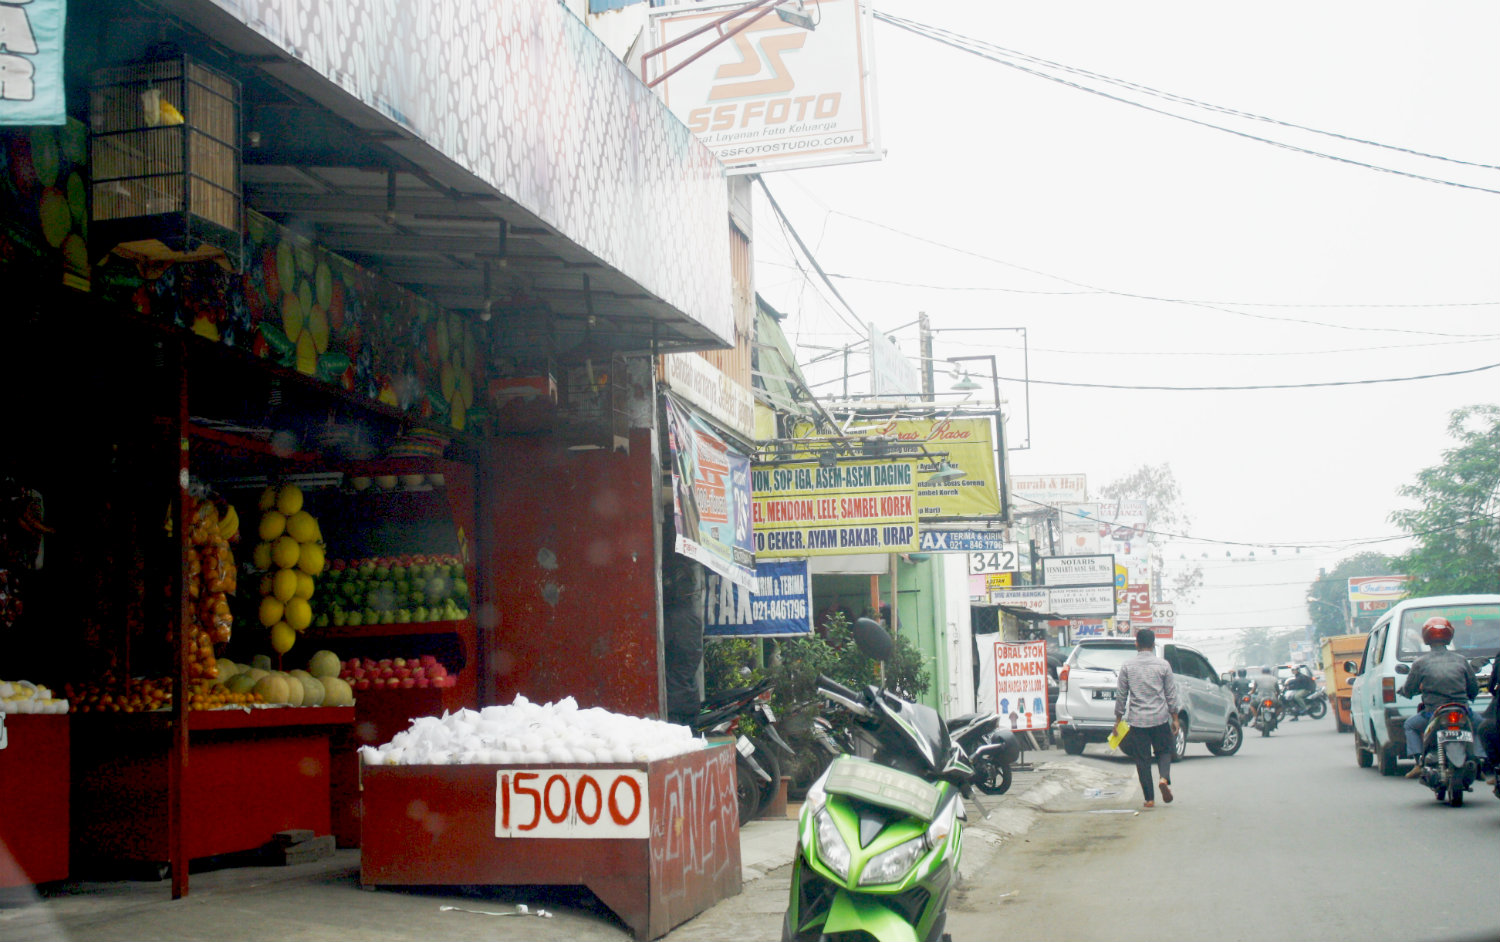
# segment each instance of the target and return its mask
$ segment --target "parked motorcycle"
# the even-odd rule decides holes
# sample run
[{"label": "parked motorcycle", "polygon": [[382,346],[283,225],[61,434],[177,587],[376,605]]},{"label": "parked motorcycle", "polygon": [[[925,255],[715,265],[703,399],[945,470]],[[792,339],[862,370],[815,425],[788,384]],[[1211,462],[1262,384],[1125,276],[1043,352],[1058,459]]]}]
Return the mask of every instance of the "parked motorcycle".
[{"label": "parked motorcycle", "polygon": [[[773,681],[765,680],[755,686],[724,691],[704,701],[702,710],[688,725],[696,734],[728,735],[735,736],[737,773],[736,778],[740,825],[744,825],[768,806],[780,787],[781,765],[777,749],[789,757],[796,755],[777,730],[775,714],[769,702]],[[758,729],[755,735],[746,735],[741,728],[741,720],[753,716]]]},{"label": "parked motorcycle", "polygon": [[1293,719],[1304,716],[1317,720],[1326,716],[1329,708],[1327,695],[1326,691],[1320,688],[1307,696],[1305,708],[1300,705],[1286,693],[1282,693],[1282,711]]},{"label": "parked motorcycle", "polygon": [[1269,737],[1278,725],[1279,715],[1278,700],[1268,696],[1260,698],[1254,722],[1255,727],[1260,731],[1262,737]]},{"label": "parked motorcycle", "polygon": [[1472,714],[1464,703],[1450,702],[1436,709],[1423,734],[1423,754],[1416,759],[1422,770],[1420,780],[1433,791],[1438,801],[1446,801],[1451,807],[1462,807],[1464,795],[1479,776],[1479,761],[1477,757]]},{"label": "parked motorcycle", "polygon": [[965,747],[970,756],[970,762],[975,771],[974,784],[982,791],[989,795],[1000,795],[1008,791],[1012,782],[1012,766],[1020,758],[1021,748],[1013,731],[999,728],[998,725],[982,737],[973,748]]},{"label": "parked motorcycle", "polygon": [[[944,936],[947,900],[960,858],[965,797],[975,772],[937,712],[874,685],[857,692],[823,676],[817,681],[820,695],[854,714],[855,752],[870,756],[840,755],[808,791],[798,824],[799,840],[782,934],[783,942],[812,942],[826,938],[913,939],[931,942]],[[894,654],[894,644],[879,623],[860,618],[853,627],[855,644],[868,656],[882,661]]]}]

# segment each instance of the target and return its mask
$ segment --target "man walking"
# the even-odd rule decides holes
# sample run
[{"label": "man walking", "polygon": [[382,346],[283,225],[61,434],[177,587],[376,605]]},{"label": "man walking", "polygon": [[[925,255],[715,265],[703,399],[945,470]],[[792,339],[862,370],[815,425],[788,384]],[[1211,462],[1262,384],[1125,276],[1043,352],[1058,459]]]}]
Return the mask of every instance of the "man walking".
[{"label": "man walking", "polygon": [[1168,662],[1155,654],[1155,633],[1144,627],[1136,632],[1137,656],[1125,662],[1119,670],[1115,707],[1117,721],[1123,718],[1131,727],[1121,748],[1135,760],[1146,807],[1151,809],[1155,803],[1151,770],[1153,751],[1160,774],[1160,788],[1164,802],[1170,803],[1173,799],[1170,783],[1170,768],[1180,707],[1174,675]]}]

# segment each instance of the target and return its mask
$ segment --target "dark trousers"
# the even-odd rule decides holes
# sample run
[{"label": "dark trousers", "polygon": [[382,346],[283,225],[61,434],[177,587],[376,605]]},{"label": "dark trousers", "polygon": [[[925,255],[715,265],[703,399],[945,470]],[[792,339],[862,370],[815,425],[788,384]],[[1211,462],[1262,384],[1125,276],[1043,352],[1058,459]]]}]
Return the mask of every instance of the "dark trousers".
[{"label": "dark trousers", "polygon": [[1154,755],[1161,779],[1170,783],[1170,766],[1173,753],[1174,739],[1170,722],[1150,727],[1131,727],[1122,745],[1122,752],[1134,759],[1145,801],[1155,801],[1155,791],[1151,768]]}]

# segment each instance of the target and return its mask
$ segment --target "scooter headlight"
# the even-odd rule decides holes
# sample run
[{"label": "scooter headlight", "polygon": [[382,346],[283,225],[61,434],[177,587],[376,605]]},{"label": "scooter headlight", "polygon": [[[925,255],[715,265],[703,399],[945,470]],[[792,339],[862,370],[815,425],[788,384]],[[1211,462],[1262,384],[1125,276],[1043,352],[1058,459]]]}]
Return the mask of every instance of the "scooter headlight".
[{"label": "scooter headlight", "polygon": [[819,859],[842,879],[847,880],[851,862],[851,851],[827,810],[819,810],[814,817],[814,828]]},{"label": "scooter headlight", "polygon": [[928,849],[927,839],[924,835],[909,840],[874,857],[865,867],[859,880],[860,885],[871,885],[895,883],[905,876]]}]

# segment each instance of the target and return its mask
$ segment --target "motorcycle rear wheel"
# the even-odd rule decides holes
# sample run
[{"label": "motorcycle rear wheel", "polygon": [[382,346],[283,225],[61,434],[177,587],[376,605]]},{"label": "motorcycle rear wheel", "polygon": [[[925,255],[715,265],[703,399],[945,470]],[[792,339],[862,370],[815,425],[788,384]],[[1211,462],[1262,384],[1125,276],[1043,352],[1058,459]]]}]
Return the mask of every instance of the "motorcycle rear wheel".
[{"label": "motorcycle rear wheel", "polygon": [[1311,718],[1315,720],[1321,719],[1327,715],[1328,709],[1326,702],[1320,700],[1311,704],[1307,711],[1307,715]]},{"label": "motorcycle rear wheel", "polygon": [[1448,792],[1447,803],[1452,807],[1462,807],[1464,799],[1464,791],[1462,787],[1454,785],[1449,787]]},{"label": "motorcycle rear wheel", "polygon": [[761,781],[742,756],[736,753],[736,783],[739,823],[743,827],[759,813],[762,796]]},{"label": "motorcycle rear wheel", "polygon": [[989,760],[982,760],[983,766],[977,784],[988,795],[1001,795],[1007,792],[1012,782],[1012,772],[1008,764],[1000,764],[997,769],[997,764]]},{"label": "motorcycle rear wheel", "polygon": [[772,750],[776,748],[761,736],[750,737],[755,748],[754,758],[771,777],[771,783],[761,782],[757,776],[756,782],[761,786],[761,796],[756,813],[758,815],[766,810],[779,793],[782,768],[780,757]]}]

